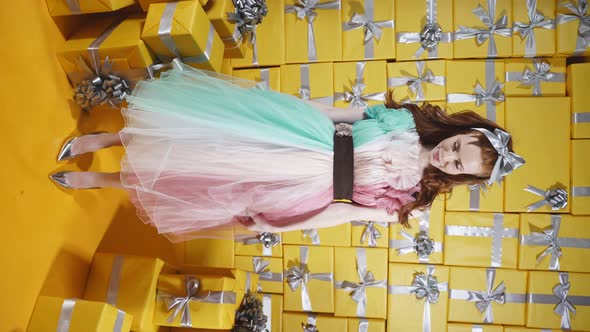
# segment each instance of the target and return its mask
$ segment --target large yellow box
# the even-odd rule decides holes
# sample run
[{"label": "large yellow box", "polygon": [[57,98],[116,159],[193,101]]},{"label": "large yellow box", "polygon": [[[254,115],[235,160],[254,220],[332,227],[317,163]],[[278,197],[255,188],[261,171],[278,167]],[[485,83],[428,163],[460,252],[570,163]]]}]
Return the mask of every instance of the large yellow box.
[{"label": "large yellow box", "polygon": [[152,321],[154,306],[153,298],[156,293],[157,281],[161,272],[172,273],[173,269],[157,258],[128,255],[121,255],[106,253],[95,253],[87,280],[83,298],[89,300],[109,303],[134,316],[132,327],[134,331],[144,332],[157,330]]},{"label": "large yellow box", "polygon": [[552,330],[544,329],[536,329],[521,327],[507,326],[504,328],[504,332],[547,332]]},{"label": "large yellow box", "polygon": [[572,190],[570,198],[571,213],[575,215],[590,215],[590,172],[588,171],[590,168],[590,140],[572,140],[572,168],[571,183]]},{"label": "large yellow box", "polygon": [[465,324],[453,323],[449,323],[447,328],[447,332],[505,332],[504,327],[495,325],[485,325]]},{"label": "large yellow box", "polygon": [[[582,0],[565,0],[558,3],[560,4],[556,9],[557,13],[556,18],[557,53],[564,55],[577,55],[577,56],[590,54],[590,43],[587,36],[585,39],[580,32],[583,31],[587,31],[587,25],[581,24],[578,12],[585,16],[586,21],[590,12],[588,9],[587,2]],[[567,5],[567,7],[562,5],[562,3]],[[582,6],[586,2],[586,7]]]},{"label": "large yellow box", "polygon": [[[556,35],[555,28],[555,12],[556,1],[552,0],[523,1],[513,0],[513,24],[514,30],[512,50],[512,57],[519,57],[550,56],[555,54]],[[525,27],[531,25],[531,19],[529,15],[532,11],[536,15],[544,15],[542,21],[536,24],[542,23],[542,27],[536,26],[525,35],[528,37],[523,37],[520,33],[517,27],[518,24]],[[538,19],[540,17],[534,16]]]},{"label": "large yellow box", "polygon": [[389,236],[389,227],[390,223],[384,222],[379,222],[364,220],[351,221],[351,246],[356,247],[369,247],[388,248]]},{"label": "large yellow box", "polygon": [[386,332],[386,320],[372,319],[348,318],[348,332],[356,332],[358,331],[363,332]]},{"label": "large yellow box", "polygon": [[[343,24],[342,41],[342,61],[357,61],[379,59],[392,59],[396,57],[395,43],[394,8],[394,1],[356,0],[341,0],[341,19]],[[374,23],[379,31],[380,36],[376,38],[373,33],[369,32],[373,37],[367,40],[367,28],[362,24],[368,20]]]},{"label": "large yellow box", "polygon": [[506,59],[506,85],[505,90],[507,96],[565,96],[566,78],[566,58],[557,58],[537,59]]},{"label": "large yellow box", "polygon": [[445,100],[446,96],[446,69],[444,60],[436,60],[424,61],[423,60],[408,62],[393,62],[387,64],[388,89],[393,89],[393,95],[395,100],[407,100],[413,102],[430,101]]},{"label": "large yellow box", "polygon": [[[180,56],[185,63],[194,67],[219,72],[221,68],[224,51],[224,45],[202,7],[197,1],[183,1],[174,3],[160,3],[150,5],[141,37],[150,48],[161,60],[165,61]],[[162,32],[164,25],[166,21],[170,22],[166,33]]]},{"label": "large yellow box", "polygon": [[202,238],[188,241],[184,243],[184,263],[204,267],[233,268],[234,266],[234,241],[229,239],[212,239]]},{"label": "large yellow box", "polygon": [[282,233],[283,243],[288,244],[310,245],[333,246],[338,246],[349,247],[351,244],[351,223],[344,223],[340,225],[326,228],[304,230],[302,231],[291,231]]},{"label": "large yellow box", "polygon": [[453,59],[453,47],[452,43],[454,27],[453,26],[453,0],[432,0],[436,5],[436,12],[432,13],[436,22],[442,31],[442,35],[441,39],[435,48],[428,48],[424,49],[421,45],[420,34],[424,29],[427,22],[428,24],[428,1],[396,1],[396,19],[395,21],[397,33],[396,44],[396,54],[397,60],[409,60],[431,58],[438,58]]},{"label": "large yellow box", "polygon": [[[385,99],[385,92],[387,89],[386,61],[370,61],[368,62],[343,62],[334,64],[334,93],[335,95],[334,106],[339,107],[360,107],[364,105],[372,105],[383,104]],[[346,101],[344,96],[346,92],[354,94],[360,100],[356,104],[354,100]]]},{"label": "large yellow box", "polygon": [[225,46],[225,50],[224,57],[229,58],[243,58],[246,51],[247,45],[247,40],[242,36],[238,30],[238,25],[229,21],[228,19],[228,13],[235,13],[235,8],[232,0],[217,0],[206,3],[208,4],[203,7],[216,31],[223,42]]},{"label": "large yellow box", "polygon": [[281,77],[281,92],[293,95],[300,98],[305,98],[328,105],[333,105],[333,67],[332,63],[314,63],[312,64],[301,64],[283,65],[280,67]]},{"label": "large yellow box", "polygon": [[579,63],[567,66],[567,73],[566,77],[567,81],[567,93],[571,100],[571,115],[572,119],[571,134],[571,138],[590,138],[590,110],[587,108],[590,103],[590,94],[587,92],[590,91],[590,84],[588,80],[590,76],[590,63]]},{"label": "large yellow box", "polygon": [[[283,267],[285,271],[284,296],[284,309],[290,311],[300,311],[334,313],[334,248],[330,247],[316,247],[285,245],[284,252]],[[307,279],[304,275],[301,279],[294,275],[302,275],[308,271],[312,274]]]},{"label": "large yellow box", "polygon": [[233,68],[240,68],[258,66],[277,66],[285,63],[285,23],[284,0],[274,0],[272,1],[267,1],[268,13],[264,18],[263,23],[256,27],[256,42],[255,46],[249,43],[243,58],[233,58],[231,62]]},{"label": "large yellow box", "polygon": [[[590,230],[588,226],[590,222],[590,216],[553,215],[545,214],[521,214],[521,238],[519,252],[519,261],[518,268],[525,270],[559,270],[577,272],[590,272],[590,267],[586,259],[590,254]],[[554,248],[552,240],[553,236],[557,238],[558,248]]]},{"label": "large yellow box", "polygon": [[251,69],[237,69],[232,71],[232,76],[252,81],[258,82],[264,87],[274,91],[280,91],[281,83],[281,78],[280,68],[276,67],[271,68]]},{"label": "large yellow box", "polygon": [[[502,126],[504,125],[504,96],[503,87],[505,80],[505,71],[504,60],[492,60],[460,60],[446,61],[447,85],[447,112],[452,113],[464,110],[471,110],[488,119],[497,123]],[[485,91],[494,91],[495,101],[484,101],[478,107],[475,89],[479,86]]]},{"label": "large yellow box", "polygon": [[283,243],[283,234],[277,233],[271,234],[278,240],[278,244],[265,247],[260,241],[261,239],[258,235],[252,234],[249,232],[245,234],[237,231],[235,241],[235,255],[254,256],[277,257],[283,257],[283,252],[281,243]]},{"label": "large yellow box", "polygon": [[[405,229],[400,223],[392,223],[389,227],[389,234],[390,238],[389,245],[389,262],[414,263],[420,263],[443,264],[443,250],[445,203],[444,195],[440,195],[434,201],[430,209],[426,214],[419,218],[411,218],[410,223],[411,229]],[[432,252],[428,256],[426,252],[422,253],[423,257],[420,258],[414,247],[416,240],[422,235],[421,241],[428,242],[432,241]]]},{"label": "large yellow box", "polygon": [[[296,0],[285,0],[285,23],[284,27],[285,35],[285,59],[286,63],[297,63],[320,62],[339,61],[342,57],[342,25],[340,5],[340,0],[319,0],[320,8],[307,9],[300,12],[305,12],[304,17],[300,17],[300,14],[295,10],[302,7]],[[313,16],[310,23],[310,11]]]},{"label": "large yellow box", "polygon": [[445,265],[451,265],[485,267],[498,267],[515,269],[517,265],[519,225],[519,214],[468,212],[447,212],[445,218],[445,237],[444,242],[445,248],[444,261]]},{"label": "large yellow box", "polygon": [[258,274],[259,281],[258,282],[258,288],[260,292],[283,294],[283,263],[282,258],[265,257],[255,256],[235,256],[235,268],[252,272]]},{"label": "large yellow box", "polygon": [[575,314],[568,310],[566,315],[570,318],[571,330],[582,331],[590,331],[590,306],[587,305],[590,301],[590,274],[559,272],[535,272],[531,271],[529,274],[528,287],[527,291],[529,298],[527,312],[526,326],[528,327],[560,329],[566,327],[562,325],[562,315],[556,314],[556,307],[560,302],[562,298],[557,296],[556,293],[562,295],[563,288],[566,288],[566,301],[575,307]]},{"label": "large yellow box", "polygon": [[47,7],[51,16],[61,16],[83,14],[89,13],[110,12],[129,6],[135,3],[135,0],[104,0],[100,1],[92,0],[77,0],[73,1],[63,0],[46,0]]},{"label": "large yellow box", "polygon": [[[316,327],[317,331],[324,332],[332,332],[330,331],[339,332],[348,332],[348,322],[346,318],[340,317],[334,317],[326,315],[318,315],[310,313],[311,314],[285,312],[283,315],[283,332],[303,332],[302,325],[306,325],[309,324]],[[349,332],[355,332],[354,330]]]},{"label": "large yellow box", "polygon": [[[447,320],[457,322],[505,324],[505,325],[524,325],[525,319],[527,276],[527,271],[506,270],[508,269],[450,267],[450,276],[449,313]],[[499,294],[504,287],[504,303],[493,300],[487,308],[482,312],[476,307],[477,302],[466,300],[470,297],[470,291],[476,297]],[[500,300],[499,295],[495,299]]]},{"label": "large yellow box", "polygon": [[[569,193],[570,177],[570,126],[569,115],[570,99],[566,97],[539,97],[535,98],[513,97],[506,100],[506,128],[513,138],[514,142],[514,151],[525,159],[527,164],[516,170],[505,178],[503,183],[505,194],[505,212],[527,212],[527,206],[543,199],[544,198],[523,190],[530,185],[545,190],[553,186],[564,187]],[[534,212],[551,212],[550,207],[544,206]],[[569,212],[569,206],[564,209],[555,212]]]},{"label": "large yellow box", "polygon": [[[449,267],[431,265],[399,264],[389,264],[387,332],[406,331],[422,331],[425,324],[430,324],[432,331],[446,331],[447,323],[447,312],[449,271]],[[426,280],[432,285],[429,297],[419,299],[412,291],[416,289],[416,285],[425,284]],[[435,290],[439,290],[437,298]],[[425,315],[430,311],[430,316]]]},{"label": "large yellow box", "polygon": [[32,332],[60,331],[77,332],[108,332],[117,331],[126,332],[130,331],[133,316],[120,310],[113,306],[106,303],[95,302],[76,299],[67,299],[45,296],[39,296],[31,317],[27,331]]},{"label": "large yellow box", "polygon": [[495,184],[484,189],[479,186],[472,187],[465,185],[454,187],[451,193],[447,194],[447,211],[470,211],[493,212],[504,212],[504,193],[503,186]]},{"label": "large yellow box", "polygon": [[[335,264],[334,272],[335,284],[335,305],[334,312],[335,316],[374,318],[386,318],[387,296],[387,249],[375,248],[334,248]],[[352,298],[352,291],[360,287],[364,287],[364,295],[360,295],[361,297],[358,302]]]},{"label": "large yellow box", "polygon": [[[491,9],[496,14],[488,24],[494,24],[495,31],[490,38],[489,36],[478,45],[476,37],[462,39],[457,35],[462,26],[468,29],[485,30],[489,30],[489,26],[485,25],[482,20],[474,11],[481,6],[483,19],[489,21],[490,8],[488,8],[489,1],[483,0],[454,0],[453,11],[455,36],[454,45],[454,58],[479,58],[502,57],[510,57],[512,54],[512,0],[497,0],[493,2],[496,7]],[[501,22],[505,14],[505,26],[496,23]],[[493,52],[495,47],[495,55]]]}]

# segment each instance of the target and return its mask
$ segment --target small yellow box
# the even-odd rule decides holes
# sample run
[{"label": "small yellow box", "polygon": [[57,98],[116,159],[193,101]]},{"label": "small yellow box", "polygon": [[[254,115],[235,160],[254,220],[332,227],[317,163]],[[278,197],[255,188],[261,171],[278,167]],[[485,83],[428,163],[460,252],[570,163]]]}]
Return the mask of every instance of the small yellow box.
[{"label": "small yellow box", "polygon": [[[505,195],[505,212],[527,212],[527,206],[543,199],[544,198],[523,190],[530,185],[545,190],[554,186],[562,187],[570,192],[570,124],[569,117],[570,99],[566,97],[539,97],[535,98],[513,97],[506,100],[506,128],[513,138],[514,142],[514,151],[525,159],[527,164],[516,170],[505,178],[503,184]],[[569,212],[569,206],[558,211],[553,211],[547,206],[543,206],[534,212]]]},{"label": "small yellow box", "polygon": [[349,247],[351,244],[351,223],[344,223],[340,225],[326,228],[305,230],[301,231],[291,231],[282,233],[282,239],[285,244],[314,245],[329,246],[338,246]]},{"label": "small yellow box", "polygon": [[[341,13],[341,19],[343,23],[342,42],[342,61],[356,61],[380,59],[392,59],[396,57],[395,48],[391,46],[395,45],[394,1],[379,1],[369,0],[365,1],[351,0],[342,0]],[[379,31],[380,36],[378,38],[374,33],[369,32],[373,37],[367,40],[365,39],[367,35],[367,28],[362,24],[367,20],[373,22]]]},{"label": "small yellow box", "polygon": [[254,256],[277,257],[282,257],[283,255],[282,246],[284,235],[279,233],[279,234],[274,233],[273,236],[278,236],[278,243],[272,246],[266,247],[262,244],[257,236],[248,231],[247,233],[243,233],[240,231],[236,231],[235,240],[235,255]]},{"label": "small yellow box", "polygon": [[[67,299],[45,296],[39,296],[31,317],[27,331],[28,332],[65,331],[72,332],[106,332],[119,331],[126,332],[130,331],[133,316],[120,310],[113,306],[106,303],[97,302],[75,299]],[[120,322],[119,326],[116,325]]]},{"label": "small yellow box", "polygon": [[[335,284],[335,301],[334,316],[340,316],[351,317],[386,318],[387,296],[387,250],[379,248],[335,248],[335,266],[334,270]],[[352,297],[352,288],[357,287],[361,287],[364,285],[364,293],[357,303]]]},{"label": "small yellow box", "polygon": [[224,58],[243,58],[247,48],[247,41],[242,39],[243,38],[238,30],[238,25],[229,21],[227,14],[235,12],[235,8],[232,0],[217,0],[206,3],[208,4],[203,7],[215,29],[225,46]]},{"label": "small yellow box", "polygon": [[332,63],[314,63],[312,64],[303,64],[283,65],[280,67],[281,75],[281,92],[301,98],[305,96],[311,100],[328,105],[333,105],[333,67]]},{"label": "small yellow box", "polygon": [[[155,3],[161,3],[172,2],[176,2],[176,0],[137,0],[137,1],[140,5],[143,11],[146,12],[148,11],[150,4]],[[199,3],[203,6],[205,6],[208,2],[208,0],[198,0]]]},{"label": "small yellow box", "polygon": [[[429,265],[405,264],[389,264],[387,332],[406,331],[422,331],[425,324],[430,324],[432,331],[446,331],[447,321],[449,267]],[[419,299],[412,291],[416,289],[415,285],[423,283],[429,283],[429,297]],[[435,291],[438,290],[438,298]],[[430,316],[426,315],[430,311]]]},{"label": "small yellow box", "polygon": [[504,192],[502,186],[496,184],[483,189],[478,186],[473,188],[465,185],[454,187],[451,193],[447,195],[447,211],[470,211],[493,212],[504,212]]},{"label": "small yellow box", "polygon": [[[590,43],[587,37],[585,38],[581,35],[580,31],[587,30],[587,25],[585,26],[581,21],[578,13],[582,13],[586,21],[589,14],[587,3],[586,1],[565,0],[558,3],[560,4],[556,9],[556,35],[557,53],[564,55],[575,55],[577,56],[590,54]],[[569,5],[568,7],[561,5],[562,3]],[[586,2],[586,7],[582,4]]]},{"label": "small yellow box", "polygon": [[[513,25],[514,29],[512,55],[514,57],[552,56],[556,53],[555,45],[556,35],[554,22],[556,1],[552,0],[522,1],[513,1]],[[541,23],[541,27],[537,25],[523,36],[520,32],[528,29],[518,29],[517,24],[526,27],[532,23],[529,14],[533,8],[529,8],[529,4],[535,8],[533,12],[537,15],[544,15],[541,22],[534,21],[538,24]],[[530,39],[535,40],[531,47],[526,46],[531,43]],[[540,18],[536,15],[536,19]]]},{"label": "small yellow box", "polygon": [[77,0],[73,1],[63,0],[46,0],[47,7],[51,16],[62,16],[82,14],[106,12],[111,12],[134,4],[136,0],[104,0],[100,1],[92,0]]},{"label": "small yellow box", "polygon": [[501,326],[491,325],[460,324],[456,323],[449,323],[447,327],[447,332],[476,332],[474,331],[481,332],[505,332],[504,327]]},{"label": "small yellow box", "polygon": [[590,111],[587,106],[590,104],[590,84],[588,80],[590,76],[590,63],[578,63],[567,66],[567,93],[571,100],[571,115],[572,119],[571,134],[571,138],[590,138]]},{"label": "small yellow box", "polygon": [[258,282],[259,289],[258,291],[266,293],[272,293],[283,294],[283,263],[282,258],[265,257],[255,256],[235,256],[235,265],[237,269],[253,272],[258,274],[259,281]]},{"label": "small yellow box", "polygon": [[423,61],[421,60],[409,62],[393,62],[387,64],[388,88],[393,90],[395,100],[408,100],[412,102],[446,100],[446,69],[444,60],[439,60]]},{"label": "small yellow box", "polygon": [[[384,103],[385,93],[387,86],[386,61],[371,61],[369,62],[343,62],[334,64],[334,106],[346,108],[351,106],[358,107],[363,106],[359,104],[375,105]],[[352,103],[354,102],[344,100],[344,96],[346,92],[358,94],[359,105]]]},{"label": "small yellow box", "polygon": [[504,329],[504,332],[545,332],[550,331],[552,330],[542,329],[537,329],[520,327],[508,326],[507,325]]},{"label": "small yellow box", "polygon": [[[202,7],[197,1],[182,1],[169,3],[158,3],[150,5],[141,37],[154,53],[163,61],[168,61],[176,57],[181,57],[186,64],[202,69],[220,72],[224,51],[224,45]],[[166,26],[164,22],[170,22]]]},{"label": "small yellow box", "polygon": [[[284,309],[290,311],[300,311],[334,313],[334,248],[330,247],[315,247],[284,245],[284,252],[283,267],[286,272],[285,276],[284,291]],[[309,279],[305,278],[290,277],[290,275],[303,275],[304,271],[308,271],[312,274]],[[285,321],[285,327],[289,325]]]},{"label": "small yellow box", "polygon": [[[510,57],[512,54],[512,0],[497,0],[493,2],[496,7],[491,9],[495,14],[490,23],[489,15],[491,11],[488,7],[489,1],[483,0],[454,0],[454,8],[453,12],[455,37],[454,43],[454,58],[479,58],[502,57]],[[483,40],[479,45],[474,34],[464,33],[459,32],[464,26],[467,30],[472,29],[488,32],[492,23],[494,26],[494,33]],[[480,9],[482,17],[478,17],[475,9]],[[505,15],[505,25],[499,24],[502,20]],[[488,22],[484,24],[484,20]]]},{"label": "small yellow box", "polygon": [[281,91],[281,77],[280,68],[276,67],[271,68],[251,69],[237,69],[232,71],[232,76],[244,79],[258,82],[264,87],[274,91]]},{"label": "small yellow box", "polygon": [[587,171],[590,169],[590,140],[573,140],[572,143],[572,185],[571,183],[572,191],[570,197],[571,214],[575,215],[590,215],[590,172]]},{"label": "small yellow box", "polygon": [[326,315],[319,315],[308,313],[310,314],[285,312],[283,315],[283,332],[302,332],[302,325],[312,325],[316,327],[317,331],[324,332],[348,332],[348,322],[346,318],[340,317],[334,317]]},{"label": "small yellow box", "polygon": [[537,59],[506,59],[506,83],[505,90],[507,96],[565,96],[566,78],[566,58],[557,58]]},{"label": "small yellow box", "polygon": [[388,229],[390,224],[386,222],[379,222],[363,220],[351,222],[351,245],[354,247],[370,247],[387,248],[389,240],[389,231]]},{"label": "small yellow box", "polygon": [[348,332],[355,332],[359,331],[366,332],[386,332],[386,321],[377,319],[370,319],[348,318]]}]

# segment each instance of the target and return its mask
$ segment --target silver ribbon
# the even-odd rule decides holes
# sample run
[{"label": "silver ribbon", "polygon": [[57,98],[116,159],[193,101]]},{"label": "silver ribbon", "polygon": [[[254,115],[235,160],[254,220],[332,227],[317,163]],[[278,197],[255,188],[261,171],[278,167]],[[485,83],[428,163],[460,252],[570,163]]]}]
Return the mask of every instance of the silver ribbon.
[{"label": "silver ribbon", "polygon": [[368,94],[363,94],[363,92],[366,87],[364,83],[364,78],[365,62],[356,62],[356,81],[352,87],[350,91],[346,91],[343,93],[339,92],[335,93],[334,100],[343,100],[351,104],[351,106],[355,107],[359,109],[364,109],[369,105],[368,101],[372,100],[377,101],[385,101],[385,92],[372,93]]},{"label": "silver ribbon", "polygon": [[302,332],[319,332],[319,331],[316,326],[316,316],[313,314],[309,314],[308,316],[307,323],[301,322]]},{"label": "silver ribbon", "polygon": [[586,186],[586,187],[581,186],[577,186],[572,188],[572,197],[589,197],[590,195],[590,187]]},{"label": "silver ribbon", "polygon": [[438,45],[440,42],[447,43],[451,43],[453,40],[453,32],[443,32],[437,22],[437,0],[426,0],[426,23],[421,32],[401,32],[397,33],[397,42],[403,44],[420,43],[420,46],[414,55],[417,58],[421,56],[425,50],[428,54],[428,58],[438,58]]},{"label": "silver ribbon", "polygon": [[486,187],[480,187],[482,186],[475,184],[477,185],[470,185],[468,186],[469,194],[469,210],[472,211],[479,211],[480,207],[480,191]]},{"label": "silver ribbon", "polygon": [[445,235],[450,236],[481,237],[492,238],[491,259],[490,266],[495,267],[502,267],[502,240],[505,238],[518,238],[518,228],[509,228],[503,227],[503,214],[499,213],[494,213],[493,227],[479,226],[471,226],[449,225],[445,225]]},{"label": "silver ribbon", "polygon": [[258,292],[263,291],[260,281],[281,282],[282,284],[283,278],[283,273],[272,273],[268,267],[271,262],[270,260],[266,261],[259,257],[253,257],[252,261],[253,267],[253,272],[259,275]]},{"label": "silver ribbon", "polygon": [[77,15],[82,13],[81,10],[79,0],[65,0],[66,4],[68,7],[72,15]]},{"label": "silver ribbon", "polygon": [[294,292],[300,287],[303,311],[312,312],[312,305],[306,285],[313,279],[332,282],[333,281],[333,277],[332,273],[311,273],[308,267],[307,263],[309,252],[309,248],[301,245],[300,250],[299,265],[296,264],[288,269],[286,273],[286,278],[288,286]]},{"label": "silver ribbon", "polygon": [[189,306],[190,301],[194,301],[206,303],[227,304],[236,304],[236,293],[228,291],[208,291],[200,289],[200,281],[192,277],[186,277],[186,296],[179,296],[160,291],[158,291],[158,297],[164,300],[168,311],[172,311],[167,320],[168,323],[172,323],[180,314],[181,320],[181,327],[192,327],[191,313]]},{"label": "silver ribbon", "polygon": [[562,24],[576,20],[579,20],[578,30],[577,33],[576,48],[573,55],[582,55],[590,45],[590,15],[588,1],[586,0],[578,0],[576,5],[570,1],[566,1],[562,1],[559,6],[568,10],[568,13],[559,13],[556,18],[556,24]]},{"label": "silver ribbon", "polygon": [[542,96],[541,86],[541,82],[565,82],[565,73],[560,73],[550,72],[551,68],[549,63],[541,59],[533,59],[534,72],[527,67],[526,67],[522,73],[514,72],[506,72],[506,81],[518,81],[522,83],[518,87],[533,87],[532,95],[536,96]]},{"label": "silver ribbon", "polygon": [[551,19],[546,19],[544,15],[541,12],[537,11],[537,0],[527,0],[528,22],[514,22],[514,28],[513,26],[514,33],[520,34],[521,38],[526,41],[525,46],[525,57],[531,57],[536,55],[536,40],[534,28],[555,29],[555,21]]},{"label": "silver ribbon", "polygon": [[364,38],[363,43],[365,51],[364,59],[369,60],[374,58],[374,39],[378,41],[380,40],[382,33],[382,29],[387,28],[394,28],[394,20],[380,21],[374,21],[374,0],[364,0],[364,8],[365,14],[354,13],[350,21],[343,24],[343,30],[344,32],[361,28],[364,29]]},{"label": "silver ribbon", "polygon": [[407,85],[413,95],[413,101],[425,101],[424,88],[424,84],[432,84],[441,86],[445,85],[445,76],[435,76],[433,72],[429,69],[426,69],[426,65],[425,61],[416,61],[417,77],[405,71],[400,72],[405,76],[399,77],[392,77],[388,79],[388,87],[395,87]]},{"label": "silver ribbon", "polygon": [[523,189],[526,191],[542,197],[544,198],[536,202],[527,206],[527,212],[530,212],[540,208],[545,205],[551,208],[551,210],[555,211],[563,209],[567,206],[568,202],[568,194],[566,190],[562,188],[550,188],[546,190],[543,190],[534,186],[528,185],[528,187]]},{"label": "silver ribbon", "polygon": [[256,86],[260,89],[265,90],[270,90],[270,69],[268,68],[263,68],[265,69],[260,69],[260,76],[261,76],[260,80],[257,84]]},{"label": "silver ribbon", "polygon": [[386,222],[369,221],[361,220],[352,221],[352,226],[364,226],[363,232],[361,236],[360,243],[363,244],[368,241],[368,247],[377,247],[377,240],[381,238],[382,234],[376,226],[380,226],[386,228],[388,227],[388,223]]},{"label": "silver ribbon", "polygon": [[258,234],[254,237],[238,238],[243,244],[248,245],[255,245],[262,244],[262,256],[272,256],[272,248],[275,247],[281,243],[281,236],[277,233],[263,232]]},{"label": "silver ribbon", "polygon": [[[60,312],[57,325],[56,332],[69,332],[73,314],[74,308],[76,304],[77,299],[64,299]],[[123,325],[126,313],[124,311],[117,309],[117,315],[113,327],[112,332],[123,332]]]},{"label": "silver ribbon", "polygon": [[490,185],[497,181],[500,184],[503,178],[514,170],[524,165],[526,161],[520,156],[515,153],[510,151],[508,147],[511,137],[509,133],[499,129],[495,129],[493,133],[484,128],[471,128],[484,134],[488,139],[498,154],[498,156],[488,182]]},{"label": "silver ribbon", "polygon": [[388,293],[394,295],[398,294],[403,295],[415,295],[418,300],[424,300],[423,323],[422,332],[432,332],[431,313],[431,303],[436,304],[440,297],[440,293],[448,291],[448,282],[439,282],[435,275],[435,266],[429,265],[427,268],[427,273],[415,273],[412,285],[408,286],[394,285],[389,285],[388,289]]},{"label": "silver ribbon", "polygon": [[315,98],[311,98],[310,81],[309,64],[301,64],[300,67],[300,81],[301,83],[299,91],[300,98],[304,100],[310,100],[322,103],[328,105],[333,105],[333,96],[319,97]]},{"label": "silver ribbon", "polygon": [[370,287],[379,288],[386,288],[387,284],[386,280],[381,280],[377,281],[371,271],[368,271],[366,253],[366,248],[356,248],[356,269],[358,274],[359,280],[358,282],[354,281],[337,281],[335,287],[342,289],[350,294],[353,301],[357,303],[357,308],[356,313],[357,317],[366,317],[367,301],[366,289]]},{"label": "silver ribbon", "polygon": [[575,124],[582,123],[586,123],[590,122],[590,112],[580,112],[578,113],[573,113],[572,116],[572,122]]},{"label": "silver ribbon", "polygon": [[494,289],[495,281],[496,271],[493,267],[486,270],[486,282],[487,286],[485,291],[460,290],[452,289],[450,291],[450,298],[452,299],[465,300],[469,302],[474,302],[476,307],[482,313],[486,312],[483,321],[484,323],[489,324],[493,323],[493,319],[492,302],[496,302],[501,304],[510,303],[525,303],[526,299],[526,294],[514,294],[506,293],[506,287],[502,280]]},{"label": "silver ribbon", "polygon": [[321,243],[320,237],[317,229],[306,229],[302,230],[302,235],[304,239],[306,238],[310,238],[312,242],[313,245],[320,245]]},{"label": "silver ribbon", "polygon": [[496,0],[487,0],[488,10],[486,11],[480,4],[472,11],[481,21],[485,27],[470,27],[460,26],[458,31],[456,31],[454,36],[455,40],[462,40],[472,38],[474,38],[478,46],[482,45],[485,41],[489,39],[488,48],[488,57],[497,57],[497,49],[494,37],[495,34],[506,37],[510,37],[512,34],[512,29],[508,27],[508,18],[505,12],[503,11],[498,19],[494,22],[496,15]]},{"label": "silver ribbon", "polygon": [[472,325],[472,329],[471,332],[484,332],[483,329],[484,328],[480,325]]},{"label": "silver ribbon", "polygon": [[[359,322],[357,332],[369,332],[369,321],[366,319],[362,318],[358,320],[360,321]],[[355,331],[351,331],[349,332],[353,332]]]},{"label": "silver ribbon", "polygon": [[124,261],[124,257],[121,255],[115,255],[113,259],[107,292],[106,302],[114,306],[117,306],[117,300],[120,282],[121,275]]},{"label": "silver ribbon", "polygon": [[308,46],[308,61],[318,61],[314,29],[313,24],[318,14],[315,10],[330,10],[335,9],[340,10],[341,5],[340,0],[331,1],[320,4],[320,0],[294,0],[295,4],[285,6],[285,13],[295,13],[298,19],[306,19],[308,24],[308,32],[307,36]]},{"label": "silver ribbon", "polygon": [[419,231],[413,237],[408,233],[401,229],[399,234],[405,239],[391,239],[389,243],[389,248],[396,249],[398,255],[403,255],[413,253],[417,255],[419,263],[428,263],[430,255],[435,252],[442,252],[443,248],[443,244],[440,242],[436,242],[429,236],[430,210],[427,210],[421,217],[419,223]]},{"label": "silver ribbon", "polygon": [[271,332],[272,332],[272,295],[268,294],[262,294],[262,296],[263,314],[268,318],[266,322],[266,331]]}]

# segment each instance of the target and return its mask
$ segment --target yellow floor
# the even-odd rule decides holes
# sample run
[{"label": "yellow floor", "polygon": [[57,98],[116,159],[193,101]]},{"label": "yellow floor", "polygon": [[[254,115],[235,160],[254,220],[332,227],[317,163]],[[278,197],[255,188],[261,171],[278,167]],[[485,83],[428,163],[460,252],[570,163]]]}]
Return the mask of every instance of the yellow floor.
[{"label": "yellow floor", "polygon": [[115,110],[83,115],[70,101],[71,88],[55,56],[56,48],[63,43],[62,30],[66,34],[75,27],[76,19],[55,21],[48,15],[44,0],[19,0],[4,4],[0,14],[0,122],[2,167],[0,171],[0,221],[2,226],[0,256],[0,331],[25,331],[38,294],[71,297],[81,297],[85,279],[93,253],[97,250],[156,255],[174,263],[173,247],[152,229],[139,221],[124,192],[114,190],[72,191],[60,190],[48,180],[48,174],[56,170],[77,169],[116,171],[123,150],[112,149],[68,163],[55,164],[56,154],[66,136],[76,132],[89,132],[97,130],[117,130],[123,124],[120,114]]}]

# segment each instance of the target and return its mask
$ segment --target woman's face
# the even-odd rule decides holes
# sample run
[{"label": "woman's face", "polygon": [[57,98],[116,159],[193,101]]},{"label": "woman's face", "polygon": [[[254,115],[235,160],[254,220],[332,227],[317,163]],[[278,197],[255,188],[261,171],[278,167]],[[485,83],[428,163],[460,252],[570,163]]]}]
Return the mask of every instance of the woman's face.
[{"label": "woman's face", "polygon": [[446,173],[453,175],[462,174],[481,175],[483,172],[482,158],[481,156],[482,152],[480,147],[473,144],[477,138],[468,134],[461,134],[446,139],[442,141],[431,150],[429,154],[429,163],[433,166]]}]

